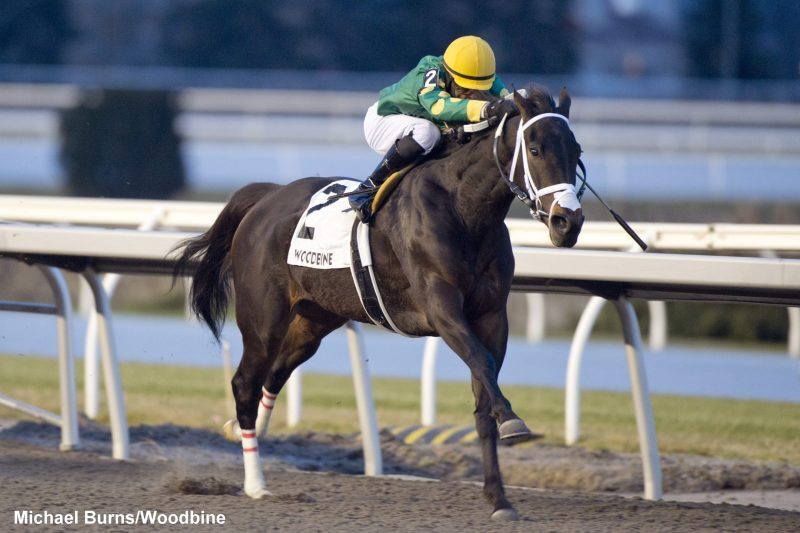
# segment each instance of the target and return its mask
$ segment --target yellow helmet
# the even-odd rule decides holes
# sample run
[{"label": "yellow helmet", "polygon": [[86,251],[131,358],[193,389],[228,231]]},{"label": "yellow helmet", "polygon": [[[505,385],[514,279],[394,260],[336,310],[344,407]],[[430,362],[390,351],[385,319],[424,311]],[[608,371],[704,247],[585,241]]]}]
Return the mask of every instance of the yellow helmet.
[{"label": "yellow helmet", "polygon": [[478,36],[463,36],[453,41],[446,50],[443,56],[443,63],[445,68],[459,86],[469,89],[484,90],[490,89],[495,79],[495,59],[493,51],[489,44]]}]

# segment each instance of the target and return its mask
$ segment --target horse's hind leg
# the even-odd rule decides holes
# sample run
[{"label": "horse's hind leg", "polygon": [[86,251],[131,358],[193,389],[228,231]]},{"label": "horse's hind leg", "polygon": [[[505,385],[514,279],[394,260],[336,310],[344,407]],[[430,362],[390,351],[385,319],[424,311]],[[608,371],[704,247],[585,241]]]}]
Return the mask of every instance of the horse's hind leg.
[{"label": "horse's hind leg", "polygon": [[300,314],[295,315],[290,326],[278,357],[267,376],[264,390],[276,397],[282,389],[295,369],[315,354],[323,338],[331,332],[344,324],[345,320],[337,316],[316,312],[314,317],[310,318]]},{"label": "horse's hind leg", "polygon": [[252,336],[243,334],[244,350],[242,359],[232,381],[232,385],[237,413],[237,422],[229,421],[223,429],[229,439],[241,438],[245,474],[244,485],[244,493],[253,498],[260,498],[271,493],[267,490],[258,449],[258,442],[256,434],[256,422],[262,387],[272,360],[267,355],[277,353],[280,346],[280,340],[273,337],[266,342]]},{"label": "horse's hind leg", "polygon": [[258,451],[258,438],[266,433],[273,406],[277,397],[294,369],[313,355],[316,351],[323,337],[344,323],[343,319],[330,315],[319,321],[309,319],[299,314],[295,314],[277,348],[274,342],[270,342],[266,354],[278,354],[273,357],[262,357],[249,364],[244,364],[249,352],[246,343],[245,354],[233,382],[234,394],[236,399],[238,423],[228,423],[225,428],[226,436],[236,438],[237,434],[242,439],[245,473],[245,493],[256,499],[268,494]]},{"label": "horse's hind leg", "polygon": [[242,359],[231,382],[238,420],[226,423],[223,429],[225,436],[231,440],[241,439],[245,477],[244,482],[244,493],[253,498],[260,498],[268,494],[258,451],[258,442],[256,434],[256,421],[264,383],[267,375],[278,355],[291,319],[291,305],[286,288],[277,283],[259,286],[252,283],[241,282],[242,286],[247,286],[250,290],[237,291],[236,308],[238,325],[242,335],[243,347]]},{"label": "horse's hind leg", "polygon": [[262,438],[266,436],[271,416],[277,397],[296,368],[316,353],[321,341],[327,334],[343,325],[344,320],[338,317],[332,317],[328,320],[319,322],[296,314],[288,330],[279,354],[267,376],[265,384],[262,388],[262,395],[258,408],[258,413],[256,421],[256,438]]},{"label": "horse's hind leg", "polygon": [[[248,414],[248,410],[244,409],[240,410],[240,405],[246,406],[252,403],[248,393],[246,398],[244,394],[251,390],[252,385],[247,385],[257,380],[263,381],[270,365],[265,350],[260,349],[255,342],[249,350],[245,341],[243,356],[236,373],[231,383],[237,410],[237,418],[229,420],[223,425],[223,435],[232,442],[239,442],[243,439],[241,427],[250,427],[248,422],[253,416]],[[262,417],[262,412],[268,405],[270,409],[274,404],[274,395],[269,395],[269,400],[267,391],[262,388],[262,397],[257,407],[255,421],[255,428],[258,429],[259,421]],[[240,415],[240,411],[246,420],[242,421]]]}]

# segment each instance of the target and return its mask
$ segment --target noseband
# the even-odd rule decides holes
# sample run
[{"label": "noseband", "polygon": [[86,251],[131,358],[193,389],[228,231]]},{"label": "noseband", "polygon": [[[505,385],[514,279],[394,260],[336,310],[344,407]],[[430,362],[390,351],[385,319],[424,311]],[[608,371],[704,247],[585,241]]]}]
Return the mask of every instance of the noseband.
[{"label": "noseband", "polygon": [[[505,173],[499,161],[497,152],[499,140],[502,134],[508,115],[504,115],[496,129],[493,148],[494,160],[501,175],[517,198],[528,207],[533,218],[543,222],[550,216],[549,212],[544,210],[541,198],[549,194],[554,194],[554,202],[574,211],[580,207],[580,203],[585,187],[585,167],[579,158],[578,165],[583,173],[580,177],[583,183],[577,191],[575,185],[565,182],[552,185],[541,189],[536,186],[531,173],[526,152],[524,134],[525,130],[538,121],[545,118],[557,118],[563,120],[569,125],[569,121],[565,116],[555,113],[543,113],[537,115],[525,122],[520,121],[516,136],[514,153],[508,175]],[[516,169],[520,154],[522,154],[524,177],[527,193],[518,187],[512,180]]]}]

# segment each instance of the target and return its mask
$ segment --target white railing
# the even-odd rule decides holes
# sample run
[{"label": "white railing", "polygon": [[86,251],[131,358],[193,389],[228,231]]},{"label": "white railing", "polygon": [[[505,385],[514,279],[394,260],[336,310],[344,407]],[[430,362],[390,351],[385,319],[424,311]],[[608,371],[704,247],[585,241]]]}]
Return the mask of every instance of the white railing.
[{"label": "white railing", "polygon": [[0,404],[26,413],[61,427],[61,438],[60,449],[65,451],[73,449],[80,445],[76,402],[74,361],[70,349],[70,325],[72,313],[72,307],[66,283],[62,274],[58,269],[44,265],[37,265],[49,284],[54,297],[54,305],[44,304],[13,302],[0,302],[0,310],[49,314],[55,315],[58,340],[59,381],[61,414],[57,415],[48,411],[0,393]]},{"label": "white railing", "polygon": [[[649,251],[691,252],[756,254],[766,256],[783,253],[795,254],[800,252],[800,225],[732,224],[728,223],[696,224],[674,223],[634,223],[636,230],[647,242]],[[587,222],[583,227],[576,249],[586,249],[631,250],[631,239],[613,222]],[[509,219],[506,221],[513,245],[544,247],[550,246],[549,237],[543,225],[520,219]],[[665,347],[667,336],[667,318],[664,302],[650,300],[647,305],[651,316],[649,341],[651,349],[658,351]],[[538,341],[544,338],[544,300],[541,295],[529,294],[527,298],[528,308],[528,339]],[[790,307],[786,309],[789,317],[788,352],[792,357],[800,357],[800,308]],[[590,333],[600,309],[592,313],[594,319],[585,325]],[[588,312],[588,303],[584,313]]]},{"label": "white railing", "polygon": [[[513,287],[524,292],[565,292],[591,295],[593,291],[614,298],[616,309],[622,320],[644,467],[646,498],[658,498],[661,494],[660,466],[636,319],[627,298],[712,300],[720,298],[756,303],[800,304],[800,261],[791,259],[668,254],[641,254],[581,249],[589,243],[607,243],[628,238],[612,226],[587,224],[577,250],[562,250],[528,247],[536,238],[537,226],[509,221],[517,265]],[[99,317],[105,380],[111,417],[115,457],[127,458],[127,424],[113,341],[108,294],[96,274],[102,272],[130,272],[169,273],[170,264],[164,257],[179,241],[210,225],[223,204],[24,197],[0,197],[0,220],[15,222],[0,224],[0,255],[51,262],[70,257],[74,269],[76,257],[83,262],[83,273],[92,288]],[[682,241],[686,247],[718,252],[720,243],[749,242],[771,243],[779,250],[794,250],[797,227],[765,226],[742,226],[737,233],[735,225],[633,225],[653,243]],[[368,473],[380,474],[381,468],[376,426],[368,375],[357,337],[353,339],[351,349]],[[578,413],[579,390],[574,376],[573,416]],[[432,374],[435,346],[426,357],[427,374]],[[80,227],[75,224],[103,224],[127,229]],[[67,414],[58,419],[63,427],[75,418]],[[130,230],[146,222],[144,231]],[[429,399],[435,396],[431,389],[426,394]],[[194,229],[188,233],[174,228]],[[154,229],[169,226],[171,230]]]}]

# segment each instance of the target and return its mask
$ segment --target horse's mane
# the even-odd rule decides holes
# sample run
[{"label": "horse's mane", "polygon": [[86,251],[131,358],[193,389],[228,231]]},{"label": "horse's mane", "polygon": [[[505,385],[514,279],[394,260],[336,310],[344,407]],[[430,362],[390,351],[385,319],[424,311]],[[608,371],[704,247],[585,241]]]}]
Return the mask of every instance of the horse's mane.
[{"label": "horse's mane", "polygon": [[[527,96],[525,100],[535,116],[542,113],[550,113],[556,111],[556,104],[551,94],[547,88],[539,85],[534,84],[527,87]],[[491,127],[479,132],[473,133],[470,141],[464,144],[459,144],[456,140],[454,135],[450,135],[446,137],[446,141],[440,145],[430,159],[440,159],[451,155],[464,146],[469,146],[479,139],[490,135],[494,135],[495,127]]]},{"label": "horse's mane", "polygon": [[532,85],[527,88],[527,100],[531,105],[535,111],[535,115],[543,113],[548,113],[555,112],[556,106],[554,99],[548,89],[542,86],[536,85]]}]

